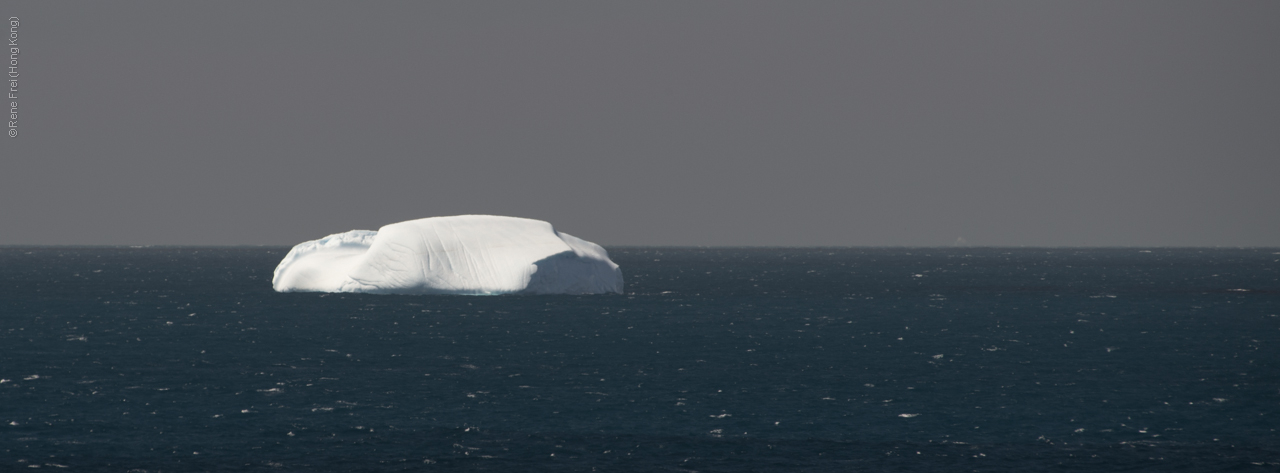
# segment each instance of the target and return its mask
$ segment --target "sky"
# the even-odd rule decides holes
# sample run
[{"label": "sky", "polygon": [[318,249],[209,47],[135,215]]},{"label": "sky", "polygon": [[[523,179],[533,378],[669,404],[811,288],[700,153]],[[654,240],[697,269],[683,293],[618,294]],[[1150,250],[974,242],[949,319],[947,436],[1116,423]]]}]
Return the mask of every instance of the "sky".
[{"label": "sky", "polygon": [[16,99],[5,100],[17,123],[0,138],[0,245],[291,245],[333,233],[434,216],[489,213],[547,220],[561,230],[604,245],[808,246],[948,246],[960,238],[974,246],[1280,246],[1280,1],[1077,1],[701,1],[169,2],[22,2],[0,1],[9,42],[18,45]]}]

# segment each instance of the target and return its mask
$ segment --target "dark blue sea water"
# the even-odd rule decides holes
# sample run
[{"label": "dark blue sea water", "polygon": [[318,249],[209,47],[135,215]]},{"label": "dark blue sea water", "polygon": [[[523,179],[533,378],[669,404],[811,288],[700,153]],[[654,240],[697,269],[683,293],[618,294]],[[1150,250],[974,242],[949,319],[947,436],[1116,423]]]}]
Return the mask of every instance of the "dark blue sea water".
[{"label": "dark blue sea water", "polygon": [[965,471],[1277,471],[1280,460],[1280,249],[609,249],[626,276],[627,294],[602,296],[395,296],[274,293],[269,279],[285,248],[10,248],[0,250],[0,471],[63,467],[71,471]]}]

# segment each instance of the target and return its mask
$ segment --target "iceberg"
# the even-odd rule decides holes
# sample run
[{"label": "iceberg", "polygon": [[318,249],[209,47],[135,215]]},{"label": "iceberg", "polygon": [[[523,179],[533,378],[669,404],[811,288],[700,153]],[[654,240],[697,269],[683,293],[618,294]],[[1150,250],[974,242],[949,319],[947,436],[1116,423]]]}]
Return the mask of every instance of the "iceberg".
[{"label": "iceberg", "polygon": [[522,218],[485,215],[463,215],[420,219],[385,225],[377,231],[353,230],[298,244],[284,257],[275,270],[272,285],[277,292],[300,292],[493,295],[498,294],[585,294],[622,293],[622,272],[599,245],[555,230],[549,222]]}]

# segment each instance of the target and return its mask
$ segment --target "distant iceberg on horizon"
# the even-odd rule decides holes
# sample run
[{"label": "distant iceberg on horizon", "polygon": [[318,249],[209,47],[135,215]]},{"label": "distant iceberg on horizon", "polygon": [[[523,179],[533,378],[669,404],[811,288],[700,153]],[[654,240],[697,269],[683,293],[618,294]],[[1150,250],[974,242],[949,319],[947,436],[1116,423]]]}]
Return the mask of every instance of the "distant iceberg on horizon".
[{"label": "distant iceberg on horizon", "polygon": [[457,216],[424,218],[386,225],[377,231],[353,230],[298,244],[284,257],[275,270],[272,285],[277,292],[494,295],[501,294],[588,294],[621,293],[623,286],[622,272],[600,245],[554,230],[549,222],[524,218],[484,215]]}]

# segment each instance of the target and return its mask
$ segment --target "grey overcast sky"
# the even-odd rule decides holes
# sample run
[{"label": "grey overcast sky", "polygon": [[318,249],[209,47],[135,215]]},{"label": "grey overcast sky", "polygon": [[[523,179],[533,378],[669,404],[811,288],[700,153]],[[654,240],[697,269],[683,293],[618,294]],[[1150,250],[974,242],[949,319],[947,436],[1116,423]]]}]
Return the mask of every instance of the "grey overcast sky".
[{"label": "grey overcast sky", "polygon": [[332,233],[430,216],[482,213],[540,218],[569,233],[606,245],[950,245],[961,235],[972,245],[1089,246],[1280,246],[1280,2],[1270,1],[747,1],[135,2],[6,1],[0,2],[0,18],[17,17],[18,67],[18,137],[0,137],[0,244],[293,244]]}]

